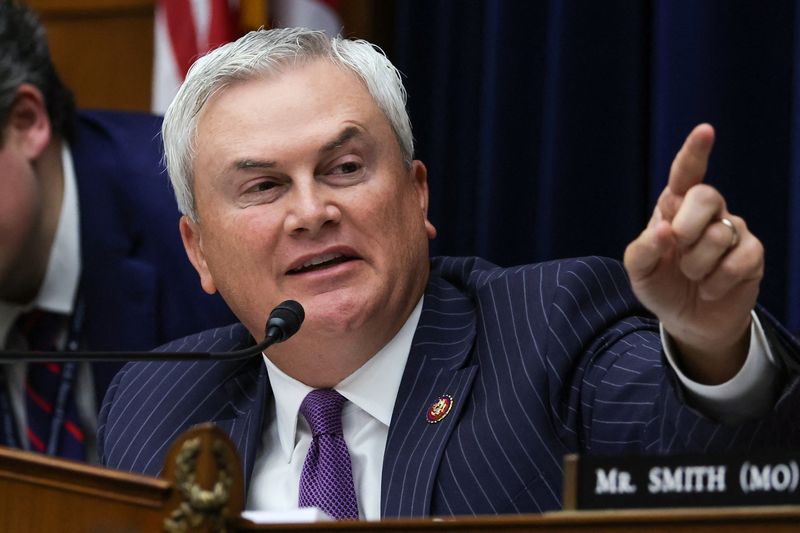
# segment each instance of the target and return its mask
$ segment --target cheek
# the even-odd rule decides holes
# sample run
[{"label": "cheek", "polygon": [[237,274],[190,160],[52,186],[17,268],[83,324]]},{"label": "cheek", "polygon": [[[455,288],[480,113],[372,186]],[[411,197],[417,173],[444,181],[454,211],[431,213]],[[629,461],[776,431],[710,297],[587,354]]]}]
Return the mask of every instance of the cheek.
[{"label": "cheek", "polygon": [[376,207],[371,214],[376,225],[398,242],[413,242],[419,237],[418,230],[424,230],[424,214],[420,208],[414,191],[407,189],[393,189],[383,194],[383,200],[376,203]]},{"label": "cheek", "polygon": [[203,247],[209,266],[216,265],[221,266],[241,263],[245,264],[253,262],[254,256],[263,251],[265,247],[265,236],[261,228],[244,220],[231,218],[227,219],[221,218],[208,225],[214,229],[204,235]]},{"label": "cheek", "polygon": [[42,214],[42,207],[35,191],[24,191],[17,189],[9,192],[7,187],[0,186],[0,288],[9,282],[9,276],[14,277],[31,268],[38,255],[37,244],[39,240],[38,236]]},{"label": "cheek", "polygon": [[[0,180],[0,249],[7,251],[20,245],[29,238],[39,218],[41,207],[39,192],[35,185],[35,177],[22,177],[20,169],[11,168],[10,172],[5,169]],[[0,168],[8,168],[3,166],[5,162],[0,157]]]},{"label": "cheek", "polygon": [[272,261],[279,236],[274,224],[269,223],[264,217],[239,215],[222,217],[207,225],[212,231],[204,233],[202,243],[203,251],[209,271],[223,296],[233,293],[244,295],[253,291],[255,285],[267,283],[271,278]]},{"label": "cheek", "polygon": [[424,223],[424,215],[414,195],[405,190],[392,189],[380,195],[381,201],[377,202],[374,195],[370,201],[361,205],[372,205],[371,209],[362,211],[362,226],[368,233],[375,249],[384,251],[381,254],[386,263],[386,267],[401,273],[414,268],[415,263],[427,260],[427,235]]}]

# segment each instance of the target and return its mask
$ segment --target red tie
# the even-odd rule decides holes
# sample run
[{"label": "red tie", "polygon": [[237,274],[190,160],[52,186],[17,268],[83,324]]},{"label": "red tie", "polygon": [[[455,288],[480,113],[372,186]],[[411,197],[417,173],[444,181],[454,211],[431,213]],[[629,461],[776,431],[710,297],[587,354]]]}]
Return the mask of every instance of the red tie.
[{"label": "red tie", "polygon": [[[28,424],[26,430],[31,450],[77,460],[85,460],[84,436],[80,427],[77,407],[74,396],[74,386],[77,364],[73,362],[66,363],[29,363],[25,387]],[[35,310],[19,317],[15,326],[31,351],[56,351],[59,347],[59,337],[65,333],[68,322],[68,317],[54,313]]]}]

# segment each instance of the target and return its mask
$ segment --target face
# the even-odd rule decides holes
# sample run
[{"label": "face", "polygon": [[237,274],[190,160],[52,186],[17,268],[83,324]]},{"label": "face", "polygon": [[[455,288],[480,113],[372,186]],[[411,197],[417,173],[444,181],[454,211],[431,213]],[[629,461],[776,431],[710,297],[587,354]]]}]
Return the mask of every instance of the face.
[{"label": "face", "polygon": [[0,149],[0,222],[0,299],[24,304],[37,294],[46,263],[47,254],[42,254],[42,250],[50,246],[47,240],[48,220],[46,213],[49,195],[45,190],[44,183],[39,174],[39,162],[49,140],[49,123],[38,91],[25,86],[20,91],[2,133],[2,145]]},{"label": "face", "polygon": [[417,160],[407,169],[390,125],[356,75],[323,61],[315,61],[272,76],[240,82],[224,90],[206,104],[198,121],[194,167],[194,190],[199,222],[181,221],[185,245],[207,292],[218,290],[256,339],[261,339],[269,309],[286,299],[295,299],[305,307],[306,319],[299,333],[273,353],[292,343],[312,352],[331,353],[343,346],[369,357],[398,331],[423,293],[428,273],[427,240],[436,234],[426,217],[428,196],[425,167]]}]

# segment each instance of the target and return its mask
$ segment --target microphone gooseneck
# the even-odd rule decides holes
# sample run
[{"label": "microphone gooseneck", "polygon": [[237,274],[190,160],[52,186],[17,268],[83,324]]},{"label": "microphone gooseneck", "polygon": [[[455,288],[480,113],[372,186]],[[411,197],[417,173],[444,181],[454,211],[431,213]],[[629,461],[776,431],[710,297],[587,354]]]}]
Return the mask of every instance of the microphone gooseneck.
[{"label": "microphone gooseneck", "polygon": [[157,352],[153,351],[143,352],[124,351],[84,352],[0,351],[0,357],[7,362],[48,362],[71,361],[165,361],[192,360],[231,360],[246,359],[260,354],[271,345],[285,341],[298,331],[304,320],[304,311],[302,306],[294,300],[285,300],[271,311],[265,326],[265,337],[261,342],[240,350],[224,352]]}]

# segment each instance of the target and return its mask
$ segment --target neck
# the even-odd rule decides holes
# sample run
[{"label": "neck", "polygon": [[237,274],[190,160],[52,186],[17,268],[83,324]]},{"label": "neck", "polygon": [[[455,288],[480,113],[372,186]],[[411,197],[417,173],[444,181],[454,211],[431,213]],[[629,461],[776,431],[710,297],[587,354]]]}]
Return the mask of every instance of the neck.
[{"label": "neck", "polygon": [[267,354],[276,366],[288,375],[313,388],[332,388],[362,366],[386,344],[399,331],[399,327],[382,342],[366,343],[354,338],[359,335],[331,338],[302,338],[292,339],[268,350]]}]

